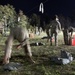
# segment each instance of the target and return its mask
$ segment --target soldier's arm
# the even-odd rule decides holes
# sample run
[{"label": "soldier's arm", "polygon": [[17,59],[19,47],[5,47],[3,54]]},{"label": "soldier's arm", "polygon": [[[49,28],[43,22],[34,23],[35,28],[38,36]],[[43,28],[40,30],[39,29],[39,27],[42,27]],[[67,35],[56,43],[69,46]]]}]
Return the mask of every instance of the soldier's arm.
[{"label": "soldier's arm", "polygon": [[29,39],[27,38],[25,39],[18,45],[17,44],[17,49],[18,49],[29,43]]},{"label": "soldier's arm", "polygon": [[58,27],[60,31],[61,29],[61,24],[58,20],[57,23],[58,21]]}]

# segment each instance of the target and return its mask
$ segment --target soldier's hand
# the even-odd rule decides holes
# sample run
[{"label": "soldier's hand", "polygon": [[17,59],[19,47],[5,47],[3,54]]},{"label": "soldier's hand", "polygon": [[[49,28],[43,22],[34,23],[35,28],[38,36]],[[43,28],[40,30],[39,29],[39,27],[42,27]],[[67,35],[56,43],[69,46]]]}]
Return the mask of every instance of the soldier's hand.
[{"label": "soldier's hand", "polygon": [[17,45],[17,47],[15,48],[20,49],[21,47],[21,45]]}]

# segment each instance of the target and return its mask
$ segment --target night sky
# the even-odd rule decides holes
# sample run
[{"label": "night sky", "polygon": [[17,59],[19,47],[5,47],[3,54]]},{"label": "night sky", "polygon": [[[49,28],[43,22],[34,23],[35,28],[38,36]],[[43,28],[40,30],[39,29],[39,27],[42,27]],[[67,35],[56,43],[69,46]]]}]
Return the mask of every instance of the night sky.
[{"label": "night sky", "polygon": [[47,13],[49,15],[62,14],[66,16],[73,15],[71,14],[75,12],[75,0],[0,0],[0,4],[3,5],[9,4],[13,5],[13,6],[18,13],[19,8],[20,9],[23,10],[26,15],[29,15],[33,13],[37,13],[38,15],[39,11],[37,10],[39,10],[39,6],[42,1],[44,3],[45,13]]}]

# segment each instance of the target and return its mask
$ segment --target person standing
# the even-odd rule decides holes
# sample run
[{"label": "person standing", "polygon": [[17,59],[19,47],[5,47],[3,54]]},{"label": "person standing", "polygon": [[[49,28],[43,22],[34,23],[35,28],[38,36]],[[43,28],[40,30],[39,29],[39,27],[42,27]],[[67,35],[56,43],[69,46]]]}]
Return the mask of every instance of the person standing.
[{"label": "person standing", "polygon": [[55,15],[55,19],[50,22],[51,31],[50,44],[51,46],[52,44],[52,40],[53,34],[55,37],[55,46],[58,46],[58,31],[61,30],[61,22],[60,24],[59,19],[57,15]]}]

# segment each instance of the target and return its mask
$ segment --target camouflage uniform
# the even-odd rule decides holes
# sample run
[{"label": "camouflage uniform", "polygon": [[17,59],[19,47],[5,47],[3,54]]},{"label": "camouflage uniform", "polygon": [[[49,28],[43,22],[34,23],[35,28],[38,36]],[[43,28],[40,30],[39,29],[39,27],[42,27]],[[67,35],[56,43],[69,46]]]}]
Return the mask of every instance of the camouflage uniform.
[{"label": "camouflage uniform", "polygon": [[19,25],[16,26],[12,28],[11,27],[10,34],[8,37],[7,41],[6,42],[5,51],[3,63],[5,64],[9,63],[9,59],[11,58],[12,47],[14,38],[15,39],[17,40],[21,43],[17,46],[20,47],[20,46],[23,47],[26,54],[29,59],[29,61],[33,62],[34,64],[33,58],[32,60],[32,55],[30,46],[29,42],[28,38],[29,40],[29,35],[26,29],[26,27],[22,26],[22,23],[20,26],[20,22],[21,24],[23,20],[19,20],[18,23]]},{"label": "camouflage uniform", "polygon": [[51,21],[50,23],[51,27],[51,35],[50,42],[52,46],[52,39],[54,33],[55,39],[55,46],[58,46],[58,30],[61,30],[61,25],[57,16],[56,15],[56,19]]},{"label": "camouflage uniform", "polygon": [[71,27],[64,27],[63,31],[64,41],[65,45],[71,45],[72,37],[73,31],[73,27],[69,26]]},{"label": "camouflage uniform", "polygon": [[51,31],[50,24],[49,24],[44,28],[46,28],[46,32],[48,40],[47,38],[47,42],[49,42],[51,37]]}]

